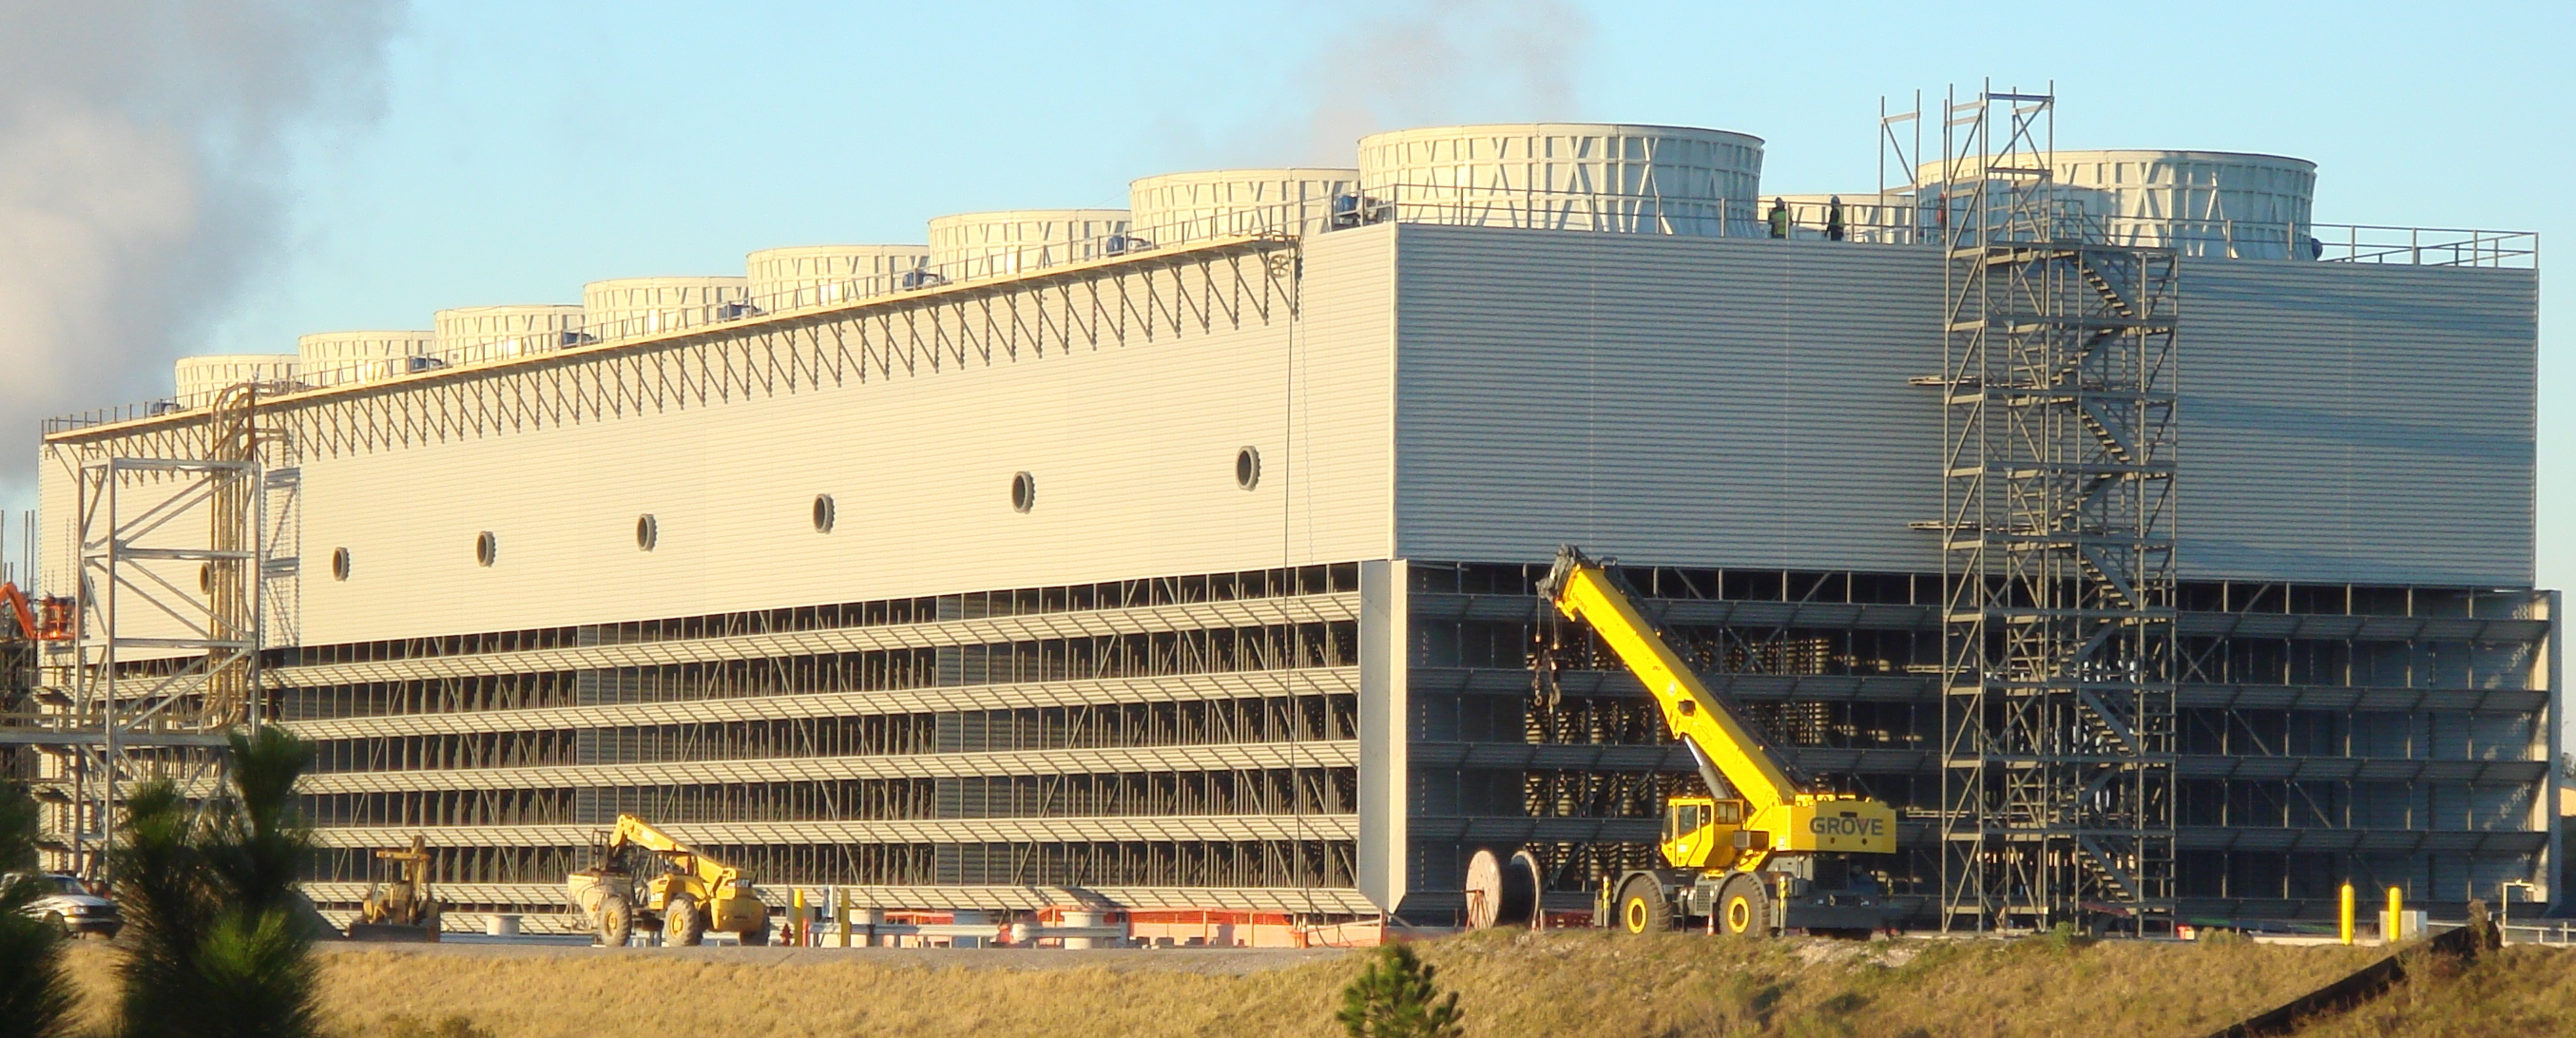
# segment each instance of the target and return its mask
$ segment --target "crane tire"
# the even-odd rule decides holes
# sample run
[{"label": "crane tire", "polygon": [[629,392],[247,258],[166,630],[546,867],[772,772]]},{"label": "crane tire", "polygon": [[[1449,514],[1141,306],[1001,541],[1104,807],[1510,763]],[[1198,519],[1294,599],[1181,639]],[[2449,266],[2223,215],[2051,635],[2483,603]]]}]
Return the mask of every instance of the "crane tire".
[{"label": "crane tire", "polygon": [[623,895],[609,894],[602,898],[598,908],[597,930],[600,943],[606,947],[625,947],[631,937],[634,918],[631,903]]},{"label": "crane tire", "polygon": [[1670,905],[1661,884],[1652,875],[1638,875],[1631,878],[1622,885],[1616,907],[1615,929],[1633,936],[1661,932],[1671,927]]},{"label": "crane tire", "polygon": [[1771,899],[1767,885],[1756,875],[1738,873],[1727,877],[1719,889],[1717,930],[1725,934],[1762,936],[1771,934]]},{"label": "crane tire", "polygon": [[665,944],[672,946],[688,947],[700,945],[706,929],[705,915],[693,895],[677,894],[670,898],[665,911]]}]

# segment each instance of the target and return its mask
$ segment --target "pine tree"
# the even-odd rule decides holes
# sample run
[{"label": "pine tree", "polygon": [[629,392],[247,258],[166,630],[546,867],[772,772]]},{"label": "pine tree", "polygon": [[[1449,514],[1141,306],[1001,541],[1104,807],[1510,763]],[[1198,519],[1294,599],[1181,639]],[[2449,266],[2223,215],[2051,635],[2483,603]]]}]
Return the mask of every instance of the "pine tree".
[{"label": "pine tree", "polygon": [[117,885],[135,941],[124,970],[123,1038],[301,1038],[319,1033],[314,967],[293,881],[310,844],[310,832],[293,810],[292,783],[311,760],[311,748],[279,729],[265,728],[253,736],[233,735],[229,790],[200,813],[167,778],[147,783],[128,798],[123,844],[117,851]]},{"label": "pine tree", "polygon": [[1434,983],[1436,969],[1420,962],[1409,946],[1401,944],[1382,945],[1362,972],[1343,992],[1343,1005],[1336,1017],[1351,1038],[1460,1038],[1464,1013],[1456,1007],[1458,996],[1454,991],[1442,998]]}]

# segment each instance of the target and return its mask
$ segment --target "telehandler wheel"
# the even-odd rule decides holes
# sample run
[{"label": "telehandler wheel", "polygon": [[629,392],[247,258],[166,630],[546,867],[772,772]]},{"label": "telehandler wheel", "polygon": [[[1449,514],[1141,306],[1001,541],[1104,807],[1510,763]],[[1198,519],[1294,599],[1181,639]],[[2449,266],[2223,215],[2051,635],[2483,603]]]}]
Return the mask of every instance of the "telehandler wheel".
[{"label": "telehandler wheel", "polygon": [[1661,885],[1651,877],[1642,875],[1632,878],[1623,885],[1616,906],[1617,913],[1616,928],[1621,932],[1634,935],[1661,932],[1671,928],[1670,907]]},{"label": "telehandler wheel", "polygon": [[665,912],[665,941],[666,945],[686,947],[700,945],[707,927],[704,913],[692,895],[678,894],[671,897]]},{"label": "telehandler wheel", "polygon": [[1725,934],[1762,936],[1771,934],[1771,899],[1766,885],[1757,876],[1740,873],[1727,877],[1719,891],[1717,929]]},{"label": "telehandler wheel", "polygon": [[632,904],[624,897],[615,893],[603,896],[598,910],[597,929],[599,940],[604,947],[625,947],[632,935],[633,917]]}]

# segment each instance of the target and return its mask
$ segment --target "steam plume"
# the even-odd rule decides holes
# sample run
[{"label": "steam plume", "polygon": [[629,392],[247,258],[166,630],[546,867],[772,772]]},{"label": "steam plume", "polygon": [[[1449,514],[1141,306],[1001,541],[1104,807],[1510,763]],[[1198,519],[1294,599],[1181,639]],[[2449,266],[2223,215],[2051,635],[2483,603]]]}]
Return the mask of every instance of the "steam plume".
[{"label": "steam plume", "polygon": [[284,231],[286,151],[297,130],[373,113],[386,44],[400,19],[403,0],[11,0],[0,6],[0,500],[29,501],[38,417],[167,393],[170,360],[204,349],[196,340],[228,300],[273,258]]},{"label": "steam plume", "polygon": [[1356,138],[1385,129],[1459,121],[1543,121],[1573,117],[1576,107],[1575,63],[1592,34],[1588,14],[1566,0],[1406,0],[1380,9],[1381,13],[1330,35],[1308,74],[1317,92],[1306,125],[1306,160],[1330,166],[1349,166]]}]

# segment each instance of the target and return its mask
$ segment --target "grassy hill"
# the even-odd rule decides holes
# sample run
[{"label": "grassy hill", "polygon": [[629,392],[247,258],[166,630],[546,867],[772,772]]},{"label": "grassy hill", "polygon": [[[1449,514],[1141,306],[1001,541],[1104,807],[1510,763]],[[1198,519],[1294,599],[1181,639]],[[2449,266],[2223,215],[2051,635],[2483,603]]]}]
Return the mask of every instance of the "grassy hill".
[{"label": "grassy hill", "polygon": [[2320,1021],[2300,1031],[2301,1038],[2352,1038],[2390,1036],[2410,1038],[2479,1038],[2504,1035],[2560,1035],[2576,1033],[2576,949],[2517,946],[2491,952],[2465,967],[2437,960],[2411,972],[2408,980],[2382,998],[2332,1020]]},{"label": "grassy hill", "polygon": [[[1419,944],[1444,988],[1461,991],[1469,1035],[2045,1036],[2087,1034],[2196,1036],[2292,997],[2371,961],[2377,950],[2244,944],[1943,940],[1854,943],[1816,940],[1742,941],[1683,934],[1635,940],[1591,932],[1499,931]],[[1359,969],[1357,954],[1299,959],[1231,952],[1176,951],[1117,955],[946,953],[935,966],[830,952],[803,953],[783,964],[751,964],[724,950],[489,954],[457,945],[427,954],[378,946],[323,954],[325,996],[334,1020],[353,1035],[417,1035],[406,1024],[460,1015],[501,1038],[584,1038],[647,1024],[662,1033],[752,1038],[865,1034],[1330,1036],[1339,989]],[[2304,1033],[2377,1036],[2565,1033],[2576,1029],[2576,951],[2518,948],[2465,969],[2422,974],[2387,1000]],[[105,947],[82,945],[78,959],[84,978],[104,991],[112,959]]]}]

